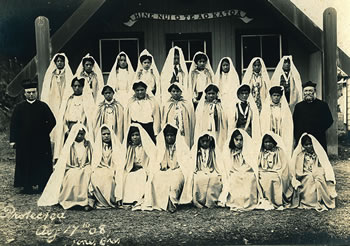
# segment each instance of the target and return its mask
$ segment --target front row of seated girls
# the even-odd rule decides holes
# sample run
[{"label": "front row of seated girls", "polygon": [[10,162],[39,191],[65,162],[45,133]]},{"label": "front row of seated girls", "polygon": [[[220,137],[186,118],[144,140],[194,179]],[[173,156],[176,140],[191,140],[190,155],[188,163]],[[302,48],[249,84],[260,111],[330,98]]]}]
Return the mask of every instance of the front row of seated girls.
[{"label": "front row of seated girls", "polygon": [[183,136],[176,126],[167,123],[157,137],[157,147],[141,125],[133,123],[129,127],[123,145],[118,141],[112,129],[105,125],[101,126],[94,146],[86,128],[80,124],[75,124],[68,137],[54,171],[38,203],[39,207],[60,204],[65,210],[78,205],[88,211],[94,208],[130,208],[134,210],[165,210],[173,213],[179,205],[193,203],[197,208],[227,207],[235,211],[245,211],[255,209],[265,209],[263,210],[294,208],[313,209],[320,211],[335,208],[335,176],[325,151],[313,136],[305,133],[301,138],[290,161],[280,137],[272,132],[264,133],[259,145],[255,147],[250,136],[243,129],[233,129],[221,151],[212,133],[204,131],[194,139],[194,145],[190,152]]}]

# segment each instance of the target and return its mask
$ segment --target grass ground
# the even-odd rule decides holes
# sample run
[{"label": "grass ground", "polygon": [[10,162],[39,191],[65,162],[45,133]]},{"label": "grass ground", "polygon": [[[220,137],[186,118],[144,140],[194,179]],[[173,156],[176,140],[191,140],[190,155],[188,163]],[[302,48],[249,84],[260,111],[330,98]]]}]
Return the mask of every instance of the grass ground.
[{"label": "grass ground", "polygon": [[0,141],[0,245],[162,245],[211,245],[252,244],[303,244],[350,245],[350,163],[348,150],[349,146],[342,144],[340,157],[332,162],[336,173],[338,198],[337,199],[337,208],[331,211],[323,212],[300,210],[233,212],[223,208],[207,209],[198,209],[191,206],[180,207],[176,213],[172,214],[165,212],[134,212],[126,210],[96,210],[89,212],[74,210],[63,211],[59,206],[40,208],[35,205],[39,195],[22,195],[12,186],[14,171],[14,152],[8,148],[7,136],[1,133]]}]

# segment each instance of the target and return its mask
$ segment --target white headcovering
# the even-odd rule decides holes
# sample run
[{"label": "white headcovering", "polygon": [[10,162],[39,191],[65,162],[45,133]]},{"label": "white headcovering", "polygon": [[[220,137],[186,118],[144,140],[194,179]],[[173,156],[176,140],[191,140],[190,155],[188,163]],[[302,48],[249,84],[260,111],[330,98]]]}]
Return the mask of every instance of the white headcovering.
[{"label": "white headcovering", "polygon": [[270,88],[270,80],[264,61],[259,57],[254,57],[249,64],[247,69],[244,75],[242,80],[242,84],[248,84],[251,88],[252,86],[250,82],[252,77],[253,71],[253,65],[256,60],[259,60],[261,64],[261,68],[262,82],[260,94],[261,94],[261,101],[263,102],[268,95],[268,88]]},{"label": "white headcovering", "polygon": [[57,204],[65,172],[66,166],[69,160],[70,156],[71,147],[74,142],[76,137],[78,134],[79,130],[84,130],[86,134],[85,135],[85,140],[89,141],[92,145],[92,140],[91,136],[84,125],[78,123],[73,126],[65,143],[59,157],[57,162],[54,168],[54,172],[52,173],[48,182],[41,196],[37,202],[38,206],[51,206]]},{"label": "white headcovering", "polygon": [[170,49],[167,57],[163,66],[161,74],[161,79],[162,97],[162,101],[165,102],[168,98],[168,90],[174,71],[174,57],[175,51],[176,49],[179,53],[179,62],[180,68],[184,74],[184,76],[181,84],[183,89],[183,96],[187,99],[189,91],[191,91],[191,88],[189,87],[188,78],[188,73],[186,64],[182,49],[176,46],[175,46]]},{"label": "white headcovering", "polygon": [[[98,64],[94,58],[89,53],[83,57],[76,71],[75,76],[76,77],[80,78],[83,71],[84,70],[83,61],[86,58],[91,58],[93,61],[94,59],[94,64],[92,70],[97,76],[97,90],[96,94],[104,85],[104,81],[103,77],[102,72]],[[86,86],[84,86],[84,91],[85,91],[91,88],[87,86]],[[83,92],[84,94],[86,93],[84,92]],[[87,84],[86,82],[85,85]]]},{"label": "white headcovering", "polygon": [[103,128],[107,128],[110,132],[112,148],[112,163],[111,168],[115,169],[116,170],[120,168],[117,168],[124,165],[125,155],[125,150],[120,142],[117,138],[114,132],[108,125],[104,124],[99,128],[99,131],[97,131],[96,139],[94,145],[94,154],[92,160],[92,168],[97,168],[101,161],[102,157],[102,149],[103,145],[102,138],[102,130]]},{"label": "white headcovering", "polygon": [[[293,143],[293,121],[291,112],[289,108],[289,106],[285,97],[284,93],[283,93],[280,101],[281,105],[281,115],[282,123],[281,125],[283,129],[282,131],[282,135],[281,137],[283,141],[286,148],[286,154],[290,157],[292,153]],[[269,95],[266,99],[262,105],[262,110],[260,116],[261,132],[265,132],[270,131],[271,123],[271,109],[270,105],[272,104],[271,96]]]},{"label": "white headcovering", "polygon": [[[69,61],[67,57],[64,53],[58,53],[54,55],[54,56],[51,60],[50,64],[47,70],[46,71],[43,82],[43,85],[40,98],[42,102],[46,102],[50,107],[51,105],[59,102],[60,104],[68,97],[72,94],[71,82],[73,78],[73,75],[71,69],[69,65]],[[65,80],[64,91],[62,97],[62,101],[61,101],[57,98],[59,98],[58,89],[56,84],[51,84],[52,80],[52,75],[56,68],[57,69],[55,62],[56,57],[60,55],[64,57],[65,59],[65,65],[63,69],[64,69],[65,73]],[[54,99],[54,103],[53,104],[53,99]],[[54,116],[57,117],[57,115]],[[58,109],[59,111],[59,106]]]},{"label": "white headcovering", "polygon": [[[135,76],[133,80],[136,81],[140,81],[140,79],[138,76],[138,74],[144,69],[140,60],[141,56],[146,55],[152,57],[152,61],[149,71],[152,72],[155,77],[156,92],[155,96],[159,103],[161,99],[161,93],[162,89],[160,83],[160,77],[159,72],[156,65],[153,55],[146,49],[144,49],[140,54],[138,59],[138,63],[137,68],[135,72]],[[147,87],[147,90],[149,95],[153,95],[153,93],[151,92],[153,88],[150,88],[149,84]],[[145,81],[144,82],[147,84]]]},{"label": "white headcovering", "polygon": [[[230,101],[234,100],[235,97],[236,99],[236,93],[238,86],[239,88],[240,82],[239,77],[236,70],[230,57],[223,57],[220,61],[217,68],[215,75],[215,82],[219,87],[221,92],[222,92],[224,102],[225,101]],[[227,59],[229,62],[230,71],[227,73],[227,81],[222,81],[222,74],[221,70],[222,62]]]},{"label": "white headcovering", "polygon": [[293,78],[289,81],[291,82],[290,87],[290,108],[292,112],[293,112],[295,104],[301,101],[302,101],[303,97],[302,90],[302,83],[300,75],[296,67],[295,66],[291,55],[287,56],[283,56],[279,62],[271,79],[271,85],[274,86],[279,86],[281,77],[284,74],[283,67],[284,62],[288,57],[290,61],[290,77]]}]

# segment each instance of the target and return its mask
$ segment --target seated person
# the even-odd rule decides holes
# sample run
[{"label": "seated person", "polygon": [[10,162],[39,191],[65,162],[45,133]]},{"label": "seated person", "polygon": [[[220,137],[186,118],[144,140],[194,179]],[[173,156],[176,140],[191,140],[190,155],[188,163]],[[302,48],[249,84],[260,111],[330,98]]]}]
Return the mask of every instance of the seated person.
[{"label": "seated person", "polygon": [[335,184],[336,184],[334,172],[325,151],[318,141],[311,135],[304,133],[294,151],[291,163],[291,181],[294,191],[291,206],[293,208],[315,209],[319,211],[331,209],[335,208],[335,198],[337,194],[335,190]]},{"label": "seated person", "polygon": [[84,125],[78,123],[73,126],[61,153],[57,163],[55,169],[48,182],[41,197],[38,202],[38,206],[51,206],[59,203],[65,210],[76,206],[84,207],[84,211],[89,211],[92,209],[93,201],[89,196],[88,191],[89,181],[90,183],[92,156],[92,144],[87,131]]}]

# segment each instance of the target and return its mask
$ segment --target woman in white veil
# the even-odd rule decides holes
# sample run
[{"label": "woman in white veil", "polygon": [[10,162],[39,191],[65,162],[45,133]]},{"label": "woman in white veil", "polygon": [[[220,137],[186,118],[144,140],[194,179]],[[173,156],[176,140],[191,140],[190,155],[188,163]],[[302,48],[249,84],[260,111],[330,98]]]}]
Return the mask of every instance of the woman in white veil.
[{"label": "woman in white veil", "polygon": [[107,84],[108,85],[115,89],[116,93],[115,96],[120,103],[125,107],[126,107],[129,98],[130,98],[132,82],[135,75],[134,68],[133,70],[132,64],[127,54],[122,51],[117,56],[108,77]]}]

